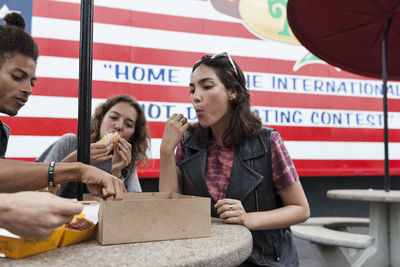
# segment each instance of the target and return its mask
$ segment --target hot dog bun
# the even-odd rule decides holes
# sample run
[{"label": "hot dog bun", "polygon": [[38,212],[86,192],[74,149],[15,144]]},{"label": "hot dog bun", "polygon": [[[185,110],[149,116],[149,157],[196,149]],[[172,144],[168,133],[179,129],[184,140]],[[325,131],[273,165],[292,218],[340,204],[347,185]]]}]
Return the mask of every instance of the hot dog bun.
[{"label": "hot dog bun", "polygon": [[115,149],[117,147],[120,136],[118,133],[119,132],[112,132],[105,135],[104,136],[99,142],[101,144],[106,142],[107,141],[113,144],[113,149]]}]

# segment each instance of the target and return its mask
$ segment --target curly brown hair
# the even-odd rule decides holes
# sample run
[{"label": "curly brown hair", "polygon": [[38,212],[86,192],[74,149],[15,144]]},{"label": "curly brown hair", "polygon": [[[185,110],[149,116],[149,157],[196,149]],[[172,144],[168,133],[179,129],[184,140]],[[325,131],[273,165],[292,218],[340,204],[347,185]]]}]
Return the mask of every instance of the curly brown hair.
[{"label": "curly brown hair", "polygon": [[24,31],[25,26],[25,22],[23,18],[20,14],[14,12],[8,14],[4,17],[5,25],[0,25],[0,68],[6,57],[12,57],[14,53],[19,53],[25,56],[32,58],[36,64],[39,53],[36,42],[33,39],[29,34]]},{"label": "curly brown hair", "polygon": [[[256,135],[260,132],[262,125],[260,118],[250,109],[250,95],[248,90],[246,87],[246,81],[243,73],[239,65],[225,53],[221,53],[216,56],[205,55],[199,61],[195,63],[192,69],[192,74],[201,64],[211,67],[215,72],[217,76],[224,85],[227,90],[233,89],[236,93],[236,98],[229,100],[229,111],[228,128],[226,129],[222,139],[224,145],[230,147],[237,147],[248,138]],[[206,147],[209,143],[211,135],[211,128],[202,128],[198,122],[191,127],[191,131],[197,136],[197,144],[202,147]]]},{"label": "curly brown hair", "polygon": [[100,130],[101,124],[106,113],[116,104],[121,102],[125,102],[131,105],[137,111],[138,115],[135,125],[135,130],[131,140],[127,140],[132,146],[132,163],[128,166],[131,171],[135,165],[146,164],[148,160],[147,154],[150,144],[150,139],[149,132],[145,115],[141,106],[134,98],[129,95],[122,94],[124,95],[118,95],[108,98],[106,102],[100,105],[96,108],[93,117],[92,115],[91,130],[91,142],[97,142],[100,138]]}]

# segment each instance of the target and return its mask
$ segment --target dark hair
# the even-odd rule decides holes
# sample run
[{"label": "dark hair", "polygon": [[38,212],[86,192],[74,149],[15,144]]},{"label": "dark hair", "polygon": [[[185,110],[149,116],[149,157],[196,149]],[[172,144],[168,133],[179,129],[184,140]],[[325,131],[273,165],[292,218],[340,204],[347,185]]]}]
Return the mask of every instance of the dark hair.
[{"label": "dark hair", "polygon": [[132,170],[134,166],[142,163],[146,165],[148,158],[146,154],[150,144],[150,140],[149,133],[145,116],[142,108],[140,104],[132,97],[128,95],[119,95],[108,98],[105,103],[101,104],[95,109],[95,113],[92,117],[91,130],[91,142],[97,142],[100,138],[100,130],[101,124],[106,113],[115,105],[120,102],[125,102],[131,105],[137,111],[138,115],[135,125],[135,130],[131,140],[127,140],[132,146],[132,161],[128,167]]},{"label": "dark hair", "polygon": [[[207,55],[202,57],[200,61],[196,62],[192,69],[192,73],[201,65],[205,65],[214,69],[217,76],[224,85],[227,90],[233,89],[236,93],[236,98],[229,101],[229,113],[228,126],[222,137],[223,145],[230,147],[239,147],[246,139],[259,133],[262,125],[261,121],[258,116],[251,111],[250,106],[250,95],[246,87],[246,81],[243,73],[239,66],[232,60],[237,72],[233,67],[227,55],[227,54],[219,56],[211,56]],[[197,136],[197,142],[199,146],[204,147],[208,145],[211,133],[211,129],[201,127],[198,122],[191,127],[191,131]]]},{"label": "dark hair", "polygon": [[33,39],[29,34],[24,31],[25,27],[25,22],[23,18],[20,14],[14,12],[8,14],[4,17],[5,25],[0,25],[0,68],[6,56],[13,56],[16,52],[31,58],[36,62],[39,54],[36,42]]}]

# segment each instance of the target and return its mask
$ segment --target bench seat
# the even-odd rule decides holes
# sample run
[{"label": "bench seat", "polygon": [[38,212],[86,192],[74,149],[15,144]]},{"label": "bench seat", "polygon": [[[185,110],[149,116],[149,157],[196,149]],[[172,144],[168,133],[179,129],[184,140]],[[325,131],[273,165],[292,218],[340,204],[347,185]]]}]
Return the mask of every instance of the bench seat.
[{"label": "bench seat", "polygon": [[320,225],[325,226],[329,228],[339,228],[355,226],[368,227],[370,222],[369,218],[353,217],[311,217],[305,222],[299,225]]},{"label": "bench seat", "polygon": [[361,234],[349,232],[349,227],[369,227],[369,218],[342,217],[313,217],[301,224],[291,226],[292,232],[295,237],[308,241],[309,241],[321,257],[320,258],[326,267],[359,267],[364,265],[365,261],[374,250],[373,246],[376,245],[373,237],[367,234]]},{"label": "bench seat", "polygon": [[293,235],[298,238],[306,240],[315,243],[326,245],[359,249],[363,249],[366,248],[372,244],[374,240],[374,238],[368,235],[352,233],[348,232],[333,230],[320,225],[295,225],[291,227]]}]

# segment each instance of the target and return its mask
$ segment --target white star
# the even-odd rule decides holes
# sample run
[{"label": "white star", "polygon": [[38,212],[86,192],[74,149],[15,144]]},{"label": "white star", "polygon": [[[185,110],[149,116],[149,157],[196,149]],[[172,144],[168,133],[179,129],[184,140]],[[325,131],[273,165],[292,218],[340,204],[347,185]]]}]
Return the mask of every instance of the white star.
[{"label": "white star", "polygon": [[8,6],[5,4],[4,3],[0,10],[0,19],[3,19],[7,14],[15,12],[20,14],[20,11],[14,10],[9,10]]}]

